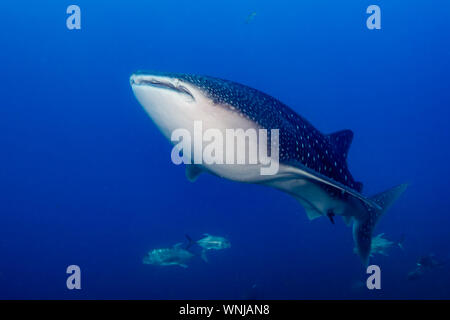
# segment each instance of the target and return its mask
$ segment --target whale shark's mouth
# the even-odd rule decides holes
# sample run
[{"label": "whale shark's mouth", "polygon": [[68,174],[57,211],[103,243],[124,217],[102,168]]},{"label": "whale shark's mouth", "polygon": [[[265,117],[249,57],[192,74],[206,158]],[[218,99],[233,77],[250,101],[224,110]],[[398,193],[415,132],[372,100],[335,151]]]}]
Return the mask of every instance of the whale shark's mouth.
[{"label": "whale shark's mouth", "polygon": [[181,84],[175,84],[170,81],[163,78],[149,76],[139,75],[134,75],[130,78],[130,82],[132,86],[146,86],[155,88],[160,89],[173,91],[186,96],[195,101],[195,99],[193,95],[186,87]]}]

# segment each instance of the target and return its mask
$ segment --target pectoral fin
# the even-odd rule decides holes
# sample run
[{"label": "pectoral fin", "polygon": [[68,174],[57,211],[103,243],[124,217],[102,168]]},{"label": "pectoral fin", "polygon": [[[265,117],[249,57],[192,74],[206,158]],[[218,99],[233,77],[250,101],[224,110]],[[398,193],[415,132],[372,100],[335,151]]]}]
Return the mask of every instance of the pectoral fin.
[{"label": "pectoral fin", "polygon": [[323,215],[319,212],[314,208],[305,200],[299,197],[295,197],[295,198],[301,205],[305,210],[308,218],[309,220],[313,220]]},{"label": "pectoral fin", "polygon": [[198,177],[203,171],[200,166],[196,165],[188,165],[190,164],[186,165],[186,169],[185,173],[187,178],[190,182],[195,182]]},{"label": "pectoral fin", "polygon": [[319,212],[312,208],[305,208],[306,213],[309,220],[313,220],[322,216]]}]

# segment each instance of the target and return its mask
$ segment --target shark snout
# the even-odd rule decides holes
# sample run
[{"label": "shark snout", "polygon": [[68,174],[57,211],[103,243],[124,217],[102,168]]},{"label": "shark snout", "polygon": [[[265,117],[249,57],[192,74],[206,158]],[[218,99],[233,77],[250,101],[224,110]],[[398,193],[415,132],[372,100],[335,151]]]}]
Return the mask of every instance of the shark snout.
[{"label": "shark snout", "polygon": [[139,73],[135,73],[130,76],[130,85],[134,86],[135,85],[149,85],[159,83],[165,83],[169,85],[172,81],[170,78],[158,76],[156,75]]},{"label": "shark snout", "polygon": [[137,87],[144,87],[147,89],[152,89],[157,91],[162,90],[167,90],[173,93],[177,93],[182,95],[190,100],[195,100],[194,96],[182,81],[175,77],[163,76],[155,74],[133,73],[130,78],[130,84],[135,91]]}]

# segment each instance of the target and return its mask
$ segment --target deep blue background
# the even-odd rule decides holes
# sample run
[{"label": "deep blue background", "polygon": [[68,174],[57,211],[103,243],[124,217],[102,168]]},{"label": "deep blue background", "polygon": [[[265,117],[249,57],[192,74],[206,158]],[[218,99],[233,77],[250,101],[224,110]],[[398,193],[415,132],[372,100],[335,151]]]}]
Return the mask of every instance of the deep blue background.
[{"label": "deep blue background", "polygon": [[[450,42],[449,1],[296,1],[287,0],[103,1],[5,1],[0,2],[0,298],[145,298],[156,299],[275,298],[450,298],[448,266],[411,282],[405,278],[419,256],[432,252],[445,260],[449,255],[450,198],[449,193]],[[405,233],[405,251],[393,248],[389,257],[377,257],[371,261],[382,266],[382,290],[377,292],[351,288],[356,281],[365,281],[365,271],[353,250],[351,231],[340,218],[334,227],[327,219],[308,221],[304,211],[292,197],[265,187],[240,184],[205,175],[192,185],[185,179],[183,166],[175,166],[170,160],[171,147],[138,104],[129,86],[129,74],[139,69],[197,73],[230,79],[255,87],[283,101],[325,133],[348,128],[356,133],[349,157],[349,166],[356,179],[365,183],[364,193],[369,195],[406,181],[411,186],[375,229],[394,241]],[[188,269],[142,265],[141,260],[148,250],[182,241],[186,232],[196,239],[206,232],[229,237],[233,248],[211,254],[209,265],[195,257]],[[67,265],[76,264],[82,268],[82,291],[69,291],[65,287]],[[82,9],[82,31],[69,31],[66,27],[66,7],[75,3]],[[365,9],[372,3],[382,8],[382,30],[367,30]],[[246,17],[256,11],[255,18],[246,25]]]}]

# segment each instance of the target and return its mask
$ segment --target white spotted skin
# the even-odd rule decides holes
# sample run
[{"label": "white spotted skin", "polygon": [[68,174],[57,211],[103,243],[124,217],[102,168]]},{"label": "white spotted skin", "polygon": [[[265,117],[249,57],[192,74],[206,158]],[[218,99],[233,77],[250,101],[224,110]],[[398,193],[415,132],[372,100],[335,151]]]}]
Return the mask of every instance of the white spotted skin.
[{"label": "white spotted skin", "polygon": [[[203,131],[211,128],[220,130],[225,138],[225,129],[260,129],[257,123],[239,113],[232,106],[215,103],[200,90],[188,82],[184,82],[179,79],[166,76],[154,75],[139,75],[132,75],[130,80],[133,91],[137,99],[165,137],[170,141],[172,132],[176,129],[181,128],[188,130],[194,138],[194,121],[202,121]],[[294,196],[301,202],[306,202],[322,215],[326,215],[331,210],[337,215],[354,215],[353,205],[348,209],[349,203],[330,196],[320,185],[308,178],[307,173],[296,167],[280,164],[278,174],[269,176],[261,175],[261,165],[214,164],[210,165],[203,163],[200,167],[213,174],[234,181],[262,184],[276,188]],[[165,82],[175,86],[182,85],[190,92],[193,98],[169,89],[139,84],[141,80]]]}]

